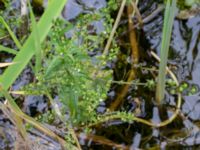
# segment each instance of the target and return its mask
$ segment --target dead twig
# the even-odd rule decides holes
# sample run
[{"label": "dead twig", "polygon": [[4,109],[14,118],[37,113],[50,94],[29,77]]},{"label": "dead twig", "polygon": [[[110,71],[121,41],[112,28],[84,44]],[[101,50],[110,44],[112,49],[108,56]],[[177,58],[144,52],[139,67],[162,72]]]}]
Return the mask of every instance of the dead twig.
[{"label": "dead twig", "polygon": [[[139,59],[139,51],[138,44],[136,38],[136,34],[134,29],[132,29],[133,25],[132,17],[134,9],[133,10],[133,5],[129,5],[127,9],[128,21],[128,28],[130,31],[129,36],[131,48],[131,53],[132,65],[130,70],[128,74],[128,77],[127,82],[129,82],[133,81],[136,77],[136,71],[135,67],[138,63]],[[113,111],[117,109],[124,100],[124,98],[127,94],[128,90],[130,86],[131,85],[127,84],[123,86],[120,93],[117,96],[117,97],[114,101],[109,108],[110,111]],[[130,30],[131,29],[133,30]]]}]

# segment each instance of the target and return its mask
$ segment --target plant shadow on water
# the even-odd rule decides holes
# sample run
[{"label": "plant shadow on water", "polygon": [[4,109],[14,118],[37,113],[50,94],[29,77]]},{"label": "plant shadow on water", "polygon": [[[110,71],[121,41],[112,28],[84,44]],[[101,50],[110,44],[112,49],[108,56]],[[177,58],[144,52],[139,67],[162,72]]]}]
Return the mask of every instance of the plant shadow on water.
[{"label": "plant shadow on water", "polygon": [[[159,128],[160,129],[150,127],[137,122],[127,123],[117,120],[105,123],[100,126],[93,129],[93,133],[103,136],[117,143],[121,143],[125,145],[129,145],[132,149],[137,148],[159,148],[159,147],[183,149],[192,149],[200,144],[200,136],[199,132],[200,124],[200,111],[198,111],[200,106],[200,92],[188,96],[187,91],[183,96],[183,104],[181,108],[181,112],[176,121],[165,127]],[[180,83],[186,82],[194,86],[199,89],[200,85],[199,75],[200,69],[200,16],[198,15],[187,20],[182,20],[176,19],[174,23],[168,63],[170,68],[176,75]],[[164,105],[168,111],[164,112],[163,116],[159,116],[158,109],[153,103],[155,94],[153,90],[143,86],[136,86],[132,85],[129,89],[124,102],[120,109],[133,112],[139,117],[143,117],[148,120],[150,119],[154,122],[159,122],[164,118],[171,116],[174,110],[176,102],[176,97],[166,91],[165,101]],[[154,78],[155,72],[146,70],[143,68],[152,68],[158,64],[151,57],[148,51],[153,50],[159,54],[160,48],[163,17],[163,12],[162,11],[149,21],[145,23],[142,29],[137,29],[137,34],[139,37],[139,46],[142,54],[140,60],[142,63],[139,64],[138,75],[140,82],[145,82],[149,79]],[[76,16],[82,13],[91,13],[94,11],[106,6],[106,1],[82,1],[82,3],[76,3],[75,1],[71,0],[63,11],[63,17],[67,19],[67,20],[76,21]],[[125,35],[119,38],[119,42],[121,51],[118,57],[118,61],[113,63],[107,65],[114,70],[114,80],[120,81],[124,79],[130,67],[126,49],[127,37],[129,36]],[[42,113],[47,105],[45,99],[39,97],[42,101],[35,101],[38,97],[27,96],[26,100],[23,105],[26,112],[35,115],[35,111]],[[151,14],[157,7],[159,4],[152,0],[146,0],[139,4],[139,8],[143,18]],[[115,97],[120,90],[120,85],[116,84],[113,84],[108,94],[108,98],[105,103],[102,103],[97,110],[101,113],[105,111],[107,106],[115,99]],[[31,76],[32,72],[27,68],[12,88],[16,90],[21,86],[31,81]],[[105,145],[101,145],[94,142],[83,141],[82,149],[112,149]],[[2,128],[3,130],[10,126],[9,121],[5,120],[3,115],[0,115],[0,133]],[[104,29],[102,20],[92,24],[98,30],[94,31],[98,34]],[[0,137],[0,148],[6,149],[6,143],[4,137]],[[12,145],[14,137],[6,137]],[[6,136],[13,135],[6,131]],[[51,148],[60,149],[60,146]],[[122,19],[121,23],[120,27],[124,24]],[[13,146],[8,146],[7,150]],[[37,135],[40,133],[34,133]],[[94,8],[90,6],[95,6]]]}]

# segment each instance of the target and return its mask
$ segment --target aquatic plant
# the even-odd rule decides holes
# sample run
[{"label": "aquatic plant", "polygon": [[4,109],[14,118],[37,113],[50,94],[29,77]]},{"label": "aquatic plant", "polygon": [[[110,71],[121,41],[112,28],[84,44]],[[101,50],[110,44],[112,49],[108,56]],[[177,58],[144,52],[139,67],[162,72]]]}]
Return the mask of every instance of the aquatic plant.
[{"label": "aquatic plant", "polygon": [[[111,24],[112,22],[108,12],[112,10],[112,7],[107,7],[100,11],[107,12],[105,13],[87,14],[79,17],[74,25],[69,22],[62,19],[57,19],[49,33],[48,38],[44,44],[45,50],[43,61],[43,67],[41,71],[36,75],[37,82],[32,84],[26,89],[27,93],[32,94],[42,94],[47,95],[49,92],[48,97],[56,98],[51,93],[57,94],[58,98],[63,104],[60,110],[62,114],[70,113],[70,119],[68,119],[68,122],[74,124],[82,124],[95,122],[97,116],[96,111],[97,107],[106,97],[111,83],[112,77],[112,69],[106,69],[107,62],[112,61],[116,56],[118,49],[114,43],[111,48],[110,52],[107,57],[103,56],[96,55],[92,57],[89,56],[90,53],[95,53],[95,49],[99,47],[103,47],[104,41],[112,27]],[[107,32],[105,35],[105,31],[97,34],[98,35],[91,35],[89,30],[87,29],[90,24],[95,21],[99,21],[100,19],[104,19],[104,26]],[[66,34],[70,32],[74,33],[67,39]],[[55,103],[52,105],[56,105]],[[50,101],[53,102],[54,100]]]},{"label": "aquatic plant", "polygon": [[[135,80],[136,75],[136,71],[134,67],[138,65],[139,59],[139,50],[137,46],[136,34],[132,28],[133,24],[132,18],[135,11],[139,17],[136,6],[138,1],[134,2],[123,0],[116,20],[112,28],[113,20],[110,13],[118,8],[115,0],[109,1],[107,7],[91,14],[85,14],[79,15],[73,23],[67,21],[62,18],[55,19],[60,13],[66,1],[52,1],[49,5],[38,23],[37,23],[33,12],[30,3],[29,4],[32,32],[25,43],[21,44],[14,34],[6,21],[0,17],[2,23],[9,33],[18,48],[18,52],[12,49],[2,46],[0,47],[2,51],[15,54],[14,63],[6,64],[0,63],[3,67],[10,65],[0,78],[0,92],[8,102],[8,106],[0,103],[1,109],[8,108],[17,116],[16,119],[19,124],[18,126],[25,140],[26,137],[23,127],[23,120],[53,138],[57,139],[64,147],[67,142],[67,149],[81,149],[78,139],[80,130],[84,132],[91,138],[89,135],[92,127],[97,126],[105,122],[112,120],[119,119],[125,122],[131,123],[135,121],[154,127],[162,127],[167,125],[173,121],[180,112],[181,102],[181,93],[188,88],[188,84],[179,84],[175,76],[167,67],[167,56],[170,43],[171,30],[172,30],[176,1],[167,1],[166,9],[164,19],[163,35],[161,53],[161,62],[159,68],[159,73],[156,98],[158,99],[158,104],[161,104],[164,96],[165,86],[165,77],[167,72],[173,80],[167,80],[167,87],[171,90],[176,90],[177,94],[177,102],[176,109],[169,119],[156,123],[134,116],[133,112],[120,111],[116,109],[124,99],[127,94],[130,85],[142,85],[150,89],[154,88],[156,83],[154,79],[147,79],[145,83],[140,83]],[[34,74],[34,82],[23,88],[23,94],[32,95],[44,95],[48,99],[52,109],[37,117],[37,121],[28,115],[24,114],[9,94],[7,90],[13,83],[28,63],[33,66]],[[131,67],[127,81],[113,81],[113,70],[107,65],[116,59],[119,49],[114,37],[121,15],[126,4],[128,5],[129,37],[130,43]],[[106,110],[100,114],[97,111],[98,107],[107,98],[107,94],[112,83],[123,84],[122,92],[119,95],[118,102],[110,110]],[[43,122],[51,124],[56,119],[60,120],[67,132],[62,138],[42,125]],[[91,24],[95,21],[103,21],[105,30],[99,33],[90,32]],[[153,57],[160,61],[156,54],[152,52]],[[196,91],[195,87],[191,87],[191,94]],[[107,40],[105,49],[102,48]],[[35,54],[33,61],[30,61]],[[112,142],[106,142],[111,144]]]},{"label": "aquatic plant", "polygon": [[160,53],[161,61],[159,67],[159,71],[157,84],[156,91],[156,100],[158,104],[161,104],[164,98],[165,88],[165,79],[166,73],[165,69],[167,65],[168,55],[169,47],[170,45],[171,35],[173,24],[174,19],[175,15],[176,4],[176,0],[170,1],[172,0],[167,0],[166,9],[165,7],[164,21],[162,37],[161,51]]}]

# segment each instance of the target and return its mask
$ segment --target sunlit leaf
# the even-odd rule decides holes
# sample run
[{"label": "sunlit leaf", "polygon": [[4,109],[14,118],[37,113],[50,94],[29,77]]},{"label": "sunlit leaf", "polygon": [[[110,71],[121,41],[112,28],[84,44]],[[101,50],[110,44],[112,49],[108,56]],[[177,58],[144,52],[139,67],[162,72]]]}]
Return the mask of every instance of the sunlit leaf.
[{"label": "sunlit leaf", "polygon": [[12,62],[10,63],[0,63],[0,68],[9,66],[14,64],[16,64]]},{"label": "sunlit leaf", "polygon": [[[18,62],[18,65],[12,65],[5,70],[3,74],[0,78],[0,83],[5,87],[3,88],[8,89],[13,83],[19,75],[29,62],[36,51],[35,48],[35,42],[34,38],[35,34],[36,31],[34,29],[31,34],[14,59],[13,62]],[[53,20],[55,20],[60,14],[67,0],[55,0],[49,3],[47,8],[39,21],[37,25],[38,29],[38,31],[40,34],[40,43],[42,43],[47,35],[52,25]],[[1,19],[2,21],[2,16]]]}]

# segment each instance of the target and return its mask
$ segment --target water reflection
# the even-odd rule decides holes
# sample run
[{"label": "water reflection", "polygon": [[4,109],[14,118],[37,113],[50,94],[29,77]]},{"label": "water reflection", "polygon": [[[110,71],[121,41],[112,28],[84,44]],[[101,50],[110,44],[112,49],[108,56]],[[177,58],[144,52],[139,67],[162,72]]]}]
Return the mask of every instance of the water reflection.
[{"label": "water reflection", "polygon": [[[176,19],[174,23],[172,38],[169,57],[169,64],[176,66],[173,70],[177,77],[180,83],[185,81],[198,87],[200,87],[200,37],[200,15],[196,16],[187,20],[180,20]],[[200,139],[199,141],[200,136],[199,127],[192,122],[200,120],[200,92],[197,92],[196,94],[188,96],[187,95],[183,96],[183,103],[181,111],[187,119],[183,120],[184,126],[183,130],[187,130],[187,136],[183,138],[179,138],[180,141],[175,141],[182,145],[190,146],[200,144]],[[159,55],[160,51],[161,45],[162,19],[162,15],[158,15],[152,22],[145,24],[144,29],[147,38],[151,46],[151,48],[155,50]],[[174,105],[174,98],[167,93],[167,99],[171,99],[169,102]]]}]

